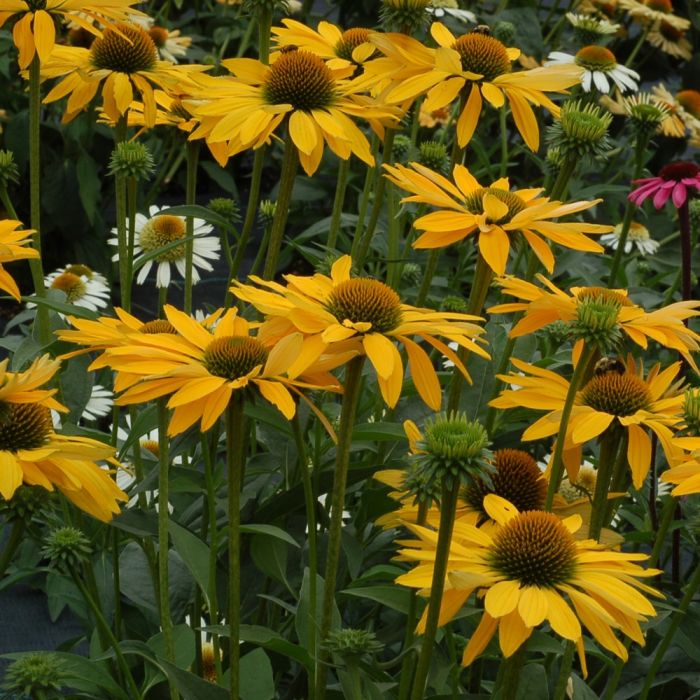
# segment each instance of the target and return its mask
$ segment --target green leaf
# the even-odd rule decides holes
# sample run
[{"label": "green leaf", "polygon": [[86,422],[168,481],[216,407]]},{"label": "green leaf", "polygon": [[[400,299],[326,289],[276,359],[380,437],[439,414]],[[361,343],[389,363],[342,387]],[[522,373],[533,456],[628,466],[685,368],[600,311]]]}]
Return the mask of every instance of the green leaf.
[{"label": "green leaf", "polygon": [[597,700],[599,696],[576,674],[572,672],[571,677],[573,688],[573,693],[572,700]]},{"label": "green leaf", "polygon": [[248,700],[272,700],[275,696],[275,689],[272,666],[268,657],[263,649],[258,648],[240,658],[240,696]]},{"label": "green leaf", "polygon": [[83,208],[90,223],[94,223],[97,210],[100,200],[100,180],[95,162],[84,150],[78,158],[76,165],[76,175],[79,187],[78,191]]},{"label": "green leaf", "polygon": [[23,296],[21,301],[33,303],[38,306],[42,306],[54,311],[61,313],[67,316],[73,316],[78,318],[94,320],[98,318],[98,314],[86,308],[76,306],[63,302],[58,301],[48,296],[43,297],[31,296]]},{"label": "green leaf", "polygon": [[157,407],[153,405],[145,409],[140,408],[136,419],[131,426],[128,438],[121,447],[119,454],[119,459],[124,459],[124,457],[137,441],[140,437],[156,427],[157,421]]},{"label": "green leaf", "polygon": [[[325,587],[324,579],[317,574],[316,579],[316,604],[312,607],[310,599],[310,578],[309,569],[305,567],[301,588],[299,594],[299,602],[297,608],[297,614],[295,618],[295,628],[300,644],[306,649],[310,649],[310,630],[314,627],[318,627],[322,618],[322,604]],[[331,619],[331,629],[338,629],[341,625],[341,617],[337,606],[334,601]]]},{"label": "green leaf", "polygon": [[353,441],[386,441],[407,440],[406,435],[402,425],[387,423],[366,423],[368,424],[354,426],[353,431]]},{"label": "green leaf", "polygon": [[252,559],[256,566],[264,573],[283,584],[293,596],[294,592],[290,585],[286,575],[288,552],[288,544],[277,539],[270,539],[265,536],[260,535],[256,535],[251,538],[250,548]]},{"label": "green leaf", "polygon": [[170,520],[169,525],[169,530],[173,545],[204,594],[208,597],[210,580],[209,569],[210,548],[202,540],[185,528]]},{"label": "green leaf", "polygon": [[[195,644],[195,633],[189,625],[182,624],[173,626],[173,637],[175,656],[175,662],[178,667],[184,668],[188,668],[194,663],[196,651]],[[166,655],[165,640],[162,632],[151,637],[147,642],[148,647],[152,649],[157,657]]]},{"label": "green leaf", "polygon": [[16,349],[12,358],[11,366],[13,370],[18,371],[22,369],[40,354],[42,346],[34,340],[31,336],[27,336]]},{"label": "green leaf", "polygon": [[411,595],[411,591],[396,585],[394,586],[373,586],[361,588],[352,588],[346,589],[340,592],[341,594],[356,597],[368,599],[404,614],[408,613]]},{"label": "green leaf", "polygon": [[169,679],[178,690],[182,696],[183,700],[229,700],[230,696],[228,691],[221,687],[208,682],[200,678],[191,672],[181,669],[169,662],[161,658],[158,658],[158,664]]},{"label": "green leaf", "polygon": [[245,525],[241,525],[240,529],[241,533],[252,534],[265,535],[276,538],[298,548],[300,546],[294,538],[285,531],[278,527],[266,524],[247,524]]},{"label": "green leaf", "polygon": [[[230,222],[224,217],[206,207],[198,205],[182,205],[178,206],[170,207],[164,212],[160,212],[170,215],[198,218],[202,219],[213,225],[225,228],[230,227]],[[178,239],[177,243],[181,244],[184,239]]]}]

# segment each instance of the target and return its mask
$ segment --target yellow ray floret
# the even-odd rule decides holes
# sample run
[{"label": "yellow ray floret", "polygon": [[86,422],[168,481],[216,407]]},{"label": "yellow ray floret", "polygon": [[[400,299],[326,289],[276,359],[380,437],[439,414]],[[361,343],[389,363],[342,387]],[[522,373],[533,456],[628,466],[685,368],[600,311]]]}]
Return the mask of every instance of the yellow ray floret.
[{"label": "yellow ray floret", "polygon": [[35,259],[39,257],[38,251],[31,247],[33,230],[16,230],[22,223],[15,220],[1,220],[0,225],[0,289],[5,291],[17,300],[20,300],[20,292],[14,279],[4,268],[2,264],[23,259]]}]

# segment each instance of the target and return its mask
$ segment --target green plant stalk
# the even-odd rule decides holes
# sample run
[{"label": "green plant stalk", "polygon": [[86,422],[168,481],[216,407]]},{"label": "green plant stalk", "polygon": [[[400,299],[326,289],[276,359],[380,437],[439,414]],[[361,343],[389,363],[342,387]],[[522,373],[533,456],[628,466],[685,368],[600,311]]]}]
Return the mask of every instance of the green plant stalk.
[{"label": "green plant stalk", "polygon": [[429,253],[424,274],[421,283],[416,301],[416,306],[421,307],[425,304],[428,296],[434,275],[437,270],[440,257],[442,252],[442,248],[433,248]]},{"label": "green plant stalk", "polygon": [[366,700],[366,696],[363,695],[362,684],[362,679],[359,666],[355,660],[346,660],[346,671],[350,681],[350,691],[349,700]]},{"label": "green plant stalk", "polygon": [[[482,311],[494,273],[488,265],[482,255],[478,251],[474,278],[468,302],[467,314],[480,315]],[[448,413],[459,409],[462,388],[465,380],[458,368],[454,367],[448,400]],[[465,364],[468,353],[464,348],[460,348],[459,357]]]},{"label": "green plant stalk", "polygon": [[274,217],[270,233],[270,240],[262,278],[271,281],[277,271],[277,266],[292,197],[292,193],[299,160],[299,153],[288,131],[284,145],[284,153],[281,171],[279,187]]},{"label": "green plant stalk", "polygon": [[582,352],[573,374],[562,410],[560,425],[555,448],[551,463],[545,506],[546,511],[552,511],[554,497],[560,485],[564,466],[562,458],[565,438],[577,391],[585,375],[589,362],[595,351],[594,345],[585,344]]},{"label": "green plant stalk", "polygon": [[509,158],[508,135],[508,131],[506,122],[507,112],[507,107],[504,105],[499,111],[500,134],[501,140],[501,150],[500,177],[505,177],[507,173]]},{"label": "green plant stalk", "polygon": [[[316,660],[317,638],[316,614],[317,606],[317,581],[318,563],[317,548],[316,497],[313,486],[310,468],[308,462],[306,448],[298,416],[296,413],[291,423],[298,456],[298,463],[303,485],[308,531],[309,581],[309,614],[308,627],[309,631],[308,648],[310,656]],[[312,700],[315,688],[315,681],[316,669],[314,669],[313,677],[308,678],[309,699]]]},{"label": "green plant stalk", "polygon": [[[194,220],[193,216],[186,216],[185,267],[184,310],[188,315],[192,313],[193,262],[194,246]],[[196,205],[197,170],[198,166],[200,143],[198,139],[193,141],[187,141],[187,160],[186,205]]]},{"label": "green plant stalk", "polygon": [[137,182],[135,178],[129,177],[126,182],[127,213],[128,223],[128,228],[125,264],[126,264],[126,277],[127,283],[123,297],[123,307],[127,312],[131,312],[131,301],[133,281],[134,248],[135,242],[135,221],[137,205]]},{"label": "green plant stalk", "polygon": [[12,525],[9,536],[0,555],[0,580],[2,579],[13,557],[22,541],[25,528],[24,521],[20,519],[15,519]]},{"label": "green plant stalk", "polygon": [[[615,460],[611,477],[608,489],[608,493],[625,492],[629,489],[631,478],[627,457],[628,441],[628,436],[626,432],[619,438],[619,448]],[[604,508],[602,527],[607,527],[611,522],[617,507],[616,500],[608,498]]]},{"label": "green plant stalk", "polygon": [[241,554],[240,531],[240,513],[241,491],[245,457],[244,452],[244,427],[243,398],[235,391],[225,412],[226,428],[227,472],[227,504],[229,525],[228,548],[228,607],[230,696],[231,700],[239,700],[240,672],[239,664],[240,644],[240,570]]},{"label": "green plant stalk", "polygon": [[[209,559],[208,563],[209,585],[207,593],[207,605],[211,624],[218,624],[218,605],[217,572],[219,533],[216,512],[216,492],[214,476],[214,466],[206,435],[202,434],[201,439],[201,448],[204,461],[204,466],[209,532]],[[219,634],[212,634],[212,643],[214,648],[216,677],[219,682],[223,675],[220,648]]]},{"label": "green plant stalk", "polygon": [[393,149],[394,138],[396,133],[394,129],[387,128],[385,135],[382,157],[382,163],[375,166],[374,185],[374,200],[369,221],[360,241],[356,262],[358,269],[362,269],[371,246],[371,242],[380,216],[383,204],[384,192],[386,187],[387,181],[383,174],[383,170],[382,165],[390,161]]},{"label": "green plant stalk", "polygon": [[589,527],[589,538],[599,542],[601,531],[605,524],[605,516],[608,505],[608,494],[618,451],[621,447],[622,437],[619,430],[609,427],[602,435],[600,439],[600,446],[596,481]]},{"label": "green plant stalk", "polygon": [[570,677],[575,650],[575,644],[571,641],[567,640],[562,658],[561,664],[552,700],[565,700],[568,681]]},{"label": "green plant stalk", "polygon": [[[127,178],[120,174],[115,174],[115,212],[117,227],[118,251],[118,266],[120,290],[120,303],[123,308],[127,308],[129,292],[128,263],[127,219],[128,215],[127,206]],[[114,127],[115,147],[126,140],[128,127],[126,117],[122,115]]]},{"label": "green plant stalk", "polygon": [[636,57],[638,53],[642,47],[645,41],[652,26],[650,22],[641,32],[635,45],[626,60],[625,63],[626,66],[631,68]]},{"label": "green plant stalk", "polygon": [[348,179],[350,158],[346,159],[340,159],[336,181],[336,187],[331,219],[329,234],[326,248],[330,251],[335,249],[340,228],[343,208]]},{"label": "green plant stalk", "polygon": [[352,441],[352,433],[360,397],[362,380],[362,373],[365,357],[357,356],[349,361],[346,368],[344,392],[338,434],[334,479],[331,497],[331,511],[325,573],[325,584],[319,635],[319,661],[316,677],[316,696],[318,700],[324,700],[326,689],[327,665],[328,653],[322,646],[331,629],[333,605],[335,597],[337,573],[340,561],[342,526],[342,516],[345,500],[345,494]]},{"label": "green plant stalk", "polygon": [[120,570],[119,563],[120,543],[119,530],[116,528],[112,528],[110,540],[112,551],[112,566],[113,584],[114,606],[114,619],[113,623],[115,635],[118,639],[121,634],[123,618],[122,614],[121,597]]},{"label": "green plant stalk", "polygon": [[526,656],[527,639],[511,657],[502,660],[497,683],[498,700],[515,700],[517,695],[520,682],[521,672]]},{"label": "green plant stalk", "polygon": [[[160,619],[164,642],[166,658],[175,664],[174,640],[169,597],[169,568],[168,564],[169,544],[169,513],[168,509],[169,497],[169,441],[167,433],[168,421],[167,398],[159,398],[157,402],[158,422],[158,440],[159,462],[158,485],[159,490],[158,499],[158,540],[159,544],[158,553],[158,587]],[[172,700],[180,698],[176,686],[169,682],[170,694]]]},{"label": "green plant stalk", "polygon": [[678,209],[679,222],[681,237],[682,284],[682,299],[685,301],[692,299],[692,235],[689,217],[689,212],[688,199]]},{"label": "green plant stalk", "polygon": [[401,230],[400,221],[397,215],[397,194],[395,186],[390,182],[386,186],[388,213],[388,247],[387,282],[389,286],[398,291],[400,283],[400,275],[402,264],[400,257],[400,240]]},{"label": "green plant stalk", "polygon": [[[376,169],[366,168],[364,183],[358,206],[358,218],[353,236],[351,248],[351,258],[356,258],[363,231],[365,219],[367,214],[372,187],[376,177]],[[378,150],[377,145],[378,141],[377,137],[373,134],[373,152],[375,159],[378,157]]]},{"label": "green plant stalk", "polygon": [[[265,160],[265,146],[255,150],[251,179],[251,185],[247,205],[246,213],[238,244],[229,275],[229,287],[237,277],[253,230],[259,207],[263,168]],[[226,307],[230,306],[233,300],[232,294],[228,290],[226,298]]]},{"label": "green plant stalk", "polygon": [[255,258],[250,269],[249,275],[256,275],[262,263],[269,245],[271,230],[271,224],[269,224],[264,226],[263,235]]},{"label": "green plant stalk", "polygon": [[[29,67],[29,159],[30,181],[30,228],[37,232],[32,237],[32,245],[39,253],[39,257],[28,261],[35,293],[37,297],[45,297],[45,288],[43,266],[41,255],[41,168],[40,145],[41,98],[40,75],[40,60],[36,52]],[[38,337],[42,345],[47,345],[51,343],[52,337],[49,321],[48,308],[42,305],[37,305],[36,314],[36,324]]]},{"label": "green plant stalk", "polygon": [[652,664],[648,672],[639,700],[647,700],[650,691],[657,673],[664,659],[664,657],[692,601],[695,594],[700,586],[700,563],[696,568],[688,584],[684,595],[677,610],[673,615],[671,623],[662,640],[656,650]]},{"label": "green plant stalk", "polygon": [[141,700],[143,697],[135,681],[117,640],[114,635],[102,612],[98,603],[94,600],[87,587],[80,577],[76,572],[71,571],[71,576],[73,580],[94,616],[99,629],[107,640],[114,651],[119,668],[129,687],[130,695],[136,700]]},{"label": "green plant stalk", "polygon": [[675,510],[678,502],[678,498],[670,496],[664,505],[662,513],[651,554],[647,563],[648,567],[652,568],[656,567],[659,561],[665,542],[666,535],[670,527],[674,521]]},{"label": "green plant stalk", "polygon": [[258,15],[258,25],[259,39],[258,43],[259,53],[259,60],[265,64],[269,63],[270,41],[270,30],[272,19],[272,11],[268,9],[261,9]]},{"label": "green plant stalk", "polygon": [[452,479],[443,478],[440,508],[440,518],[433,573],[428,604],[428,612],[425,629],[412,689],[411,700],[423,700],[431,661],[433,655],[441,604],[443,595],[453,529],[459,497],[459,483],[452,483]]},{"label": "green plant stalk", "polygon": [[569,158],[565,161],[560,169],[556,179],[548,195],[551,200],[560,200],[565,194],[568,188],[569,181],[577,165],[577,160]]}]

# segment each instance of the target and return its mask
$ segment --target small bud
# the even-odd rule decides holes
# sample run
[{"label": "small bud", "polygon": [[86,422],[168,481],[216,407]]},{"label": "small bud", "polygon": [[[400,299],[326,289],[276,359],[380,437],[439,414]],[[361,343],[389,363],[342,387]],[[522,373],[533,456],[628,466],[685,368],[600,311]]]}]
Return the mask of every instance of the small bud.
[{"label": "small bud", "polygon": [[262,200],[259,205],[258,214],[259,220],[264,229],[271,226],[275,216],[276,208],[276,202],[269,200]]},{"label": "small bud", "polygon": [[118,143],[111,156],[109,166],[109,173],[112,175],[133,178],[137,180],[148,179],[155,169],[155,164],[149,150],[144,144],[137,142],[131,142],[127,141]]},{"label": "small bud", "polygon": [[29,523],[39,514],[48,508],[53,498],[53,494],[42,487],[22,485],[15,492],[11,500],[5,500],[0,496],[0,516],[8,522],[17,520]]},{"label": "small bud", "polygon": [[559,120],[548,128],[546,136],[547,143],[559,149],[560,156],[564,159],[570,159],[579,160],[586,157],[606,156],[612,147],[607,135],[609,127],[612,121],[612,114],[604,113],[600,107],[592,103],[585,104],[578,100],[570,100],[562,106]]},{"label": "small bud", "polygon": [[422,467],[419,460],[408,465],[406,469],[403,483],[403,487],[407,494],[412,497],[415,504],[420,504],[424,503],[430,506],[434,503],[439,503],[441,492],[441,484],[434,479],[427,478],[430,477]]},{"label": "small bud", "polygon": [[608,349],[619,344],[621,337],[618,322],[619,314],[622,306],[629,303],[623,296],[612,290],[595,287],[591,287],[578,292],[577,319],[573,325],[575,335],[590,343],[597,343],[602,350]]},{"label": "small bud", "polygon": [[82,531],[70,526],[54,529],[47,537],[42,553],[47,558],[56,566],[67,571],[71,571],[89,558],[92,552],[91,544]]},{"label": "small bud", "polygon": [[411,140],[409,137],[403,134],[399,134],[395,136],[393,144],[392,152],[395,162],[405,163],[411,160],[413,148]]},{"label": "small bud", "polygon": [[550,339],[555,346],[563,345],[562,344],[571,340],[571,329],[568,323],[564,321],[557,320],[545,327],[543,331]]},{"label": "small bud", "polygon": [[46,700],[54,700],[64,696],[61,692],[65,675],[63,666],[60,660],[56,655],[46,652],[31,652],[12,662],[6,671],[2,689],[8,692],[8,698],[42,698]]},{"label": "small bud", "polygon": [[240,221],[240,210],[237,202],[233,199],[220,197],[222,198],[211,199],[208,204],[208,208],[232,224]]},{"label": "small bud", "polygon": [[700,388],[696,387],[687,388],[684,397],[683,409],[686,426],[685,434],[694,437],[700,436]]},{"label": "small bud", "polygon": [[420,29],[425,25],[430,16],[426,9],[431,5],[430,0],[382,0],[382,6],[380,10],[380,17],[382,25],[387,31],[399,31],[407,34],[411,34]]},{"label": "small bud", "polygon": [[700,236],[700,199],[689,199],[689,213],[691,228],[694,236],[696,237]]},{"label": "small bud", "polygon": [[494,25],[492,31],[493,37],[500,41],[502,43],[507,46],[511,46],[515,43],[516,37],[516,27],[512,22],[506,21],[497,21]]},{"label": "small bud", "polygon": [[373,655],[384,649],[384,644],[378,641],[375,634],[369,631],[357,629],[346,628],[330,632],[324,644],[327,650],[347,660],[357,661],[363,656],[367,654]]},{"label": "small bud", "polygon": [[289,8],[287,0],[243,0],[242,6],[244,11],[252,15],[257,16],[264,12],[271,13],[277,10],[289,15]]},{"label": "small bud", "polygon": [[423,268],[416,263],[409,262],[404,265],[401,274],[402,281],[408,285],[417,286],[421,281],[423,273]]},{"label": "small bud", "polygon": [[452,295],[444,298],[441,303],[441,310],[448,312],[461,313],[468,313],[468,301],[462,297]]},{"label": "small bud", "polygon": [[15,162],[13,152],[8,150],[0,150],[0,188],[6,189],[9,183],[15,183],[19,181],[19,172]]},{"label": "small bud", "polygon": [[437,172],[446,173],[449,166],[450,159],[445,145],[436,141],[425,141],[419,145],[419,152],[418,161],[423,165]]}]

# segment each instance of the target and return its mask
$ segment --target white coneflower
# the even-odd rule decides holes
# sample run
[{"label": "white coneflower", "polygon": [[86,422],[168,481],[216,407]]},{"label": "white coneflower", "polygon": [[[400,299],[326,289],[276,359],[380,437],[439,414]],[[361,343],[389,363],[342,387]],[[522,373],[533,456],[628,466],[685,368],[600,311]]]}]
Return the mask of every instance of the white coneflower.
[{"label": "white coneflower", "polygon": [[[633,221],[630,225],[626,242],[624,248],[624,253],[629,253],[635,245],[641,255],[651,255],[656,253],[660,244],[651,237],[649,231],[643,224]],[[622,224],[618,224],[612,233],[601,236],[600,243],[615,250],[618,250],[622,229]]]},{"label": "white coneflower", "polygon": [[693,47],[690,41],[686,37],[686,31],[678,29],[665,21],[663,21],[654,25],[647,35],[647,41],[651,44],[670,56],[684,60],[690,60],[693,55]]},{"label": "white coneflower", "polygon": [[[82,264],[73,264],[56,270],[45,277],[45,285],[47,289],[56,289],[62,291],[66,297],[66,303],[95,311],[108,306],[110,299],[110,289],[106,279],[103,275]],[[34,303],[28,303],[28,307],[34,307]]]},{"label": "white coneflower", "polygon": [[640,2],[637,0],[619,0],[619,7],[623,9],[634,19],[644,24],[664,21],[678,30],[686,30],[690,28],[691,24],[690,20],[679,16],[673,13],[673,5],[671,0],[643,0]]},{"label": "white coneflower", "polygon": [[[155,262],[157,266],[156,279],[156,287],[168,287],[171,280],[171,264],[175,266],[183,280],[185,276],[185,246],[186,226],[184,217],[164,213],[169,207],[150,206],[148,217],[137,212],[135,219],[135,229],[134,262],[137,267],[142,257],[180,240],[184,241],[147,260],[139,269],[136,282],[142,285],[146,280]],[[204,236],[214,229],[202,219],[194,218],[193,260],[192,281],[195,285],[200,279],[198,269],[212,271],[213,267],[208,260],[219,260],[220,242],[218,236]],[[109,244],[118,248],[117,228],[112,228],[113,237],[108,240]],[[118,251],[112,259],[119,260]]]},{"label": "white coneflower", "polygon": [[192,38],[187,36],[181,36],[180,30],[170,30],[164,27],[158,26],[151,26],[147,31],[155,45],[161,58],[176,64],[179,58],[185,57],[188,49],[192,42]]},{"label": "white coneflower", "polygon": [[611,88],[610,81],[622,91],[637,91],[640,77],[637,72],[618,63],[614,54],[607,48],[596,45],[589,45],[581,49],[574,55],[556,51],[549,54],[546,66],[569,64],[580,65],[584,70],[581,81],[582,88],[586,92],[590,92],[593,86],[604,95],[609,92]]},{"label": "white coneflower", "polygon": [[477,19],[474,13],[464,9],[460,9],[457,0],[432,0],[426,10],[430,14],[439,19],[446,15],[454,17],[464,22],[477,23]]},{"label": "white coneflower", "polygon": [[572,12],[567,12],[566,17],[573,28],[582,32],[602,37],[615,35],[620,29],[620,24],[610,22],[607,18]]},{"label": "white coneflower", "polygon": [[99,418],[108,415],[111,411],[114,403],[112,391],[99,384],[95,384],[92,388],[91,395],[81,415],[81,419],[95,421]]}]

